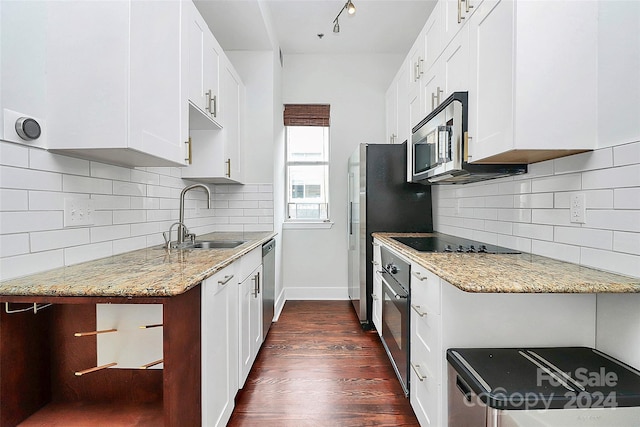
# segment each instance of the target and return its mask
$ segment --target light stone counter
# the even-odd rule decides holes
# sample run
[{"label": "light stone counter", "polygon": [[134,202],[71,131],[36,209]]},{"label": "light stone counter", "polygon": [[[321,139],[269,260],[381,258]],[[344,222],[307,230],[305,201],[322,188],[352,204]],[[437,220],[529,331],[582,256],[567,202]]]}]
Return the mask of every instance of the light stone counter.
[{"label": "light stone counter", "polygon": [[640,279],[606,272],[599,270],[528,253],[516,254],[499,254],[431,253],[419,252],[392,239],[391,236],[429,236],[429,233],[373,233],[374,238],[378,239],[383,244],[392,248],[409,260],[420,265],[463,291],[479,293],[640,293]]},{"label": "light stone counter", "polygon": [[198,236],[197,240],[247,240],[244,244],[232,249],[194,249],[172,250],[169,254],[162,246],[156,246],[40,273],[6,281],[0,282],[0,301],[12,296],[97,297],[168,297],[178,295],[185,292],[247,253],[260,246],[274,236],[274,232],[252,232],[250,233],[214,233]]}]

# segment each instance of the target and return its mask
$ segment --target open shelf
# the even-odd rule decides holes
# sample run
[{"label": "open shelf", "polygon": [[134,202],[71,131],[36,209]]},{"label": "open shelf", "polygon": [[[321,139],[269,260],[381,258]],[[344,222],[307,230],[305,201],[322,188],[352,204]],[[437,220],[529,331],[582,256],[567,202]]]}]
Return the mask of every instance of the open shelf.
[{"label": "open shelf", "polygon": [[155,427],[163,425],[163,402],[129,404],[121,403],[92,403],[82,402],[50,403],[17,426],[22,427],[61,426],[68,427],[84,427],[88,426],[97,427],[129,427],[133,426],[140,427]]}]

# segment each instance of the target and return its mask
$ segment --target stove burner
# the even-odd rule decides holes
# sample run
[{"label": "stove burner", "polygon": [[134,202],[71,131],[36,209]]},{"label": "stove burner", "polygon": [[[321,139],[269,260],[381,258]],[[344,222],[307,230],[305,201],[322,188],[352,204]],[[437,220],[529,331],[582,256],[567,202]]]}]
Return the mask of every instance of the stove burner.
[{"label": "stove burner", "polygon": [[393,239],[420,252],[449,253],[477,253],[500,254],[518,254],[521,252],[514,250],[494,245],[486,244],[458,237],[441,234],[424,237],[393,237]]}]

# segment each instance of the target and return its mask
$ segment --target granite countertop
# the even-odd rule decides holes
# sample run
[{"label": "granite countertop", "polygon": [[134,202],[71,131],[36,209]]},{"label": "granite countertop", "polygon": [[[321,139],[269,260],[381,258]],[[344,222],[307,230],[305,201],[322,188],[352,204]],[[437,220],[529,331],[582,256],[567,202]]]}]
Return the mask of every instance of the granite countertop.
[{"label": "granite countertop", "polygon": [[433,253],[419,252],[392,239],[393,236],[421,237],[431,235],[427,233],[372,233],[380,242],[392,248],[409,260],[420,265],[463,291],[481,293],[640,293],[640,278],[624,276],[528,253],[514,254],[499,254]]},{"label": "granite countertop", "polygon": [[170,254],[160,245],[44,272],[0,282],[0,298],[10,296],[92,297],[171,297],[185,292],[247,253],[260,246],[274,236],[274,232],[262,232],[240,233],[218,232],[198,236],[197,240],[247,240],[244,244],[232,249],[172,249]]}]

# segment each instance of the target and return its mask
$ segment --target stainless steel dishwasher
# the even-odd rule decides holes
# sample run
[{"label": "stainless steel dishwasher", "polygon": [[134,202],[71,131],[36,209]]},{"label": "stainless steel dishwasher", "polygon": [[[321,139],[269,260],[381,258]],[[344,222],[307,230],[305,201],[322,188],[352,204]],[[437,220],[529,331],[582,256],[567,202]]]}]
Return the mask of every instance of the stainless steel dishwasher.
[{"label": "stainless steel dishwasher", "polygon": [[262,297],[263,311],[263,340],[265,339],[272,323],[274,315],[275,291],[275,249],[276,243],[274,239],[271,239],[262,246],[263,281]]}]

